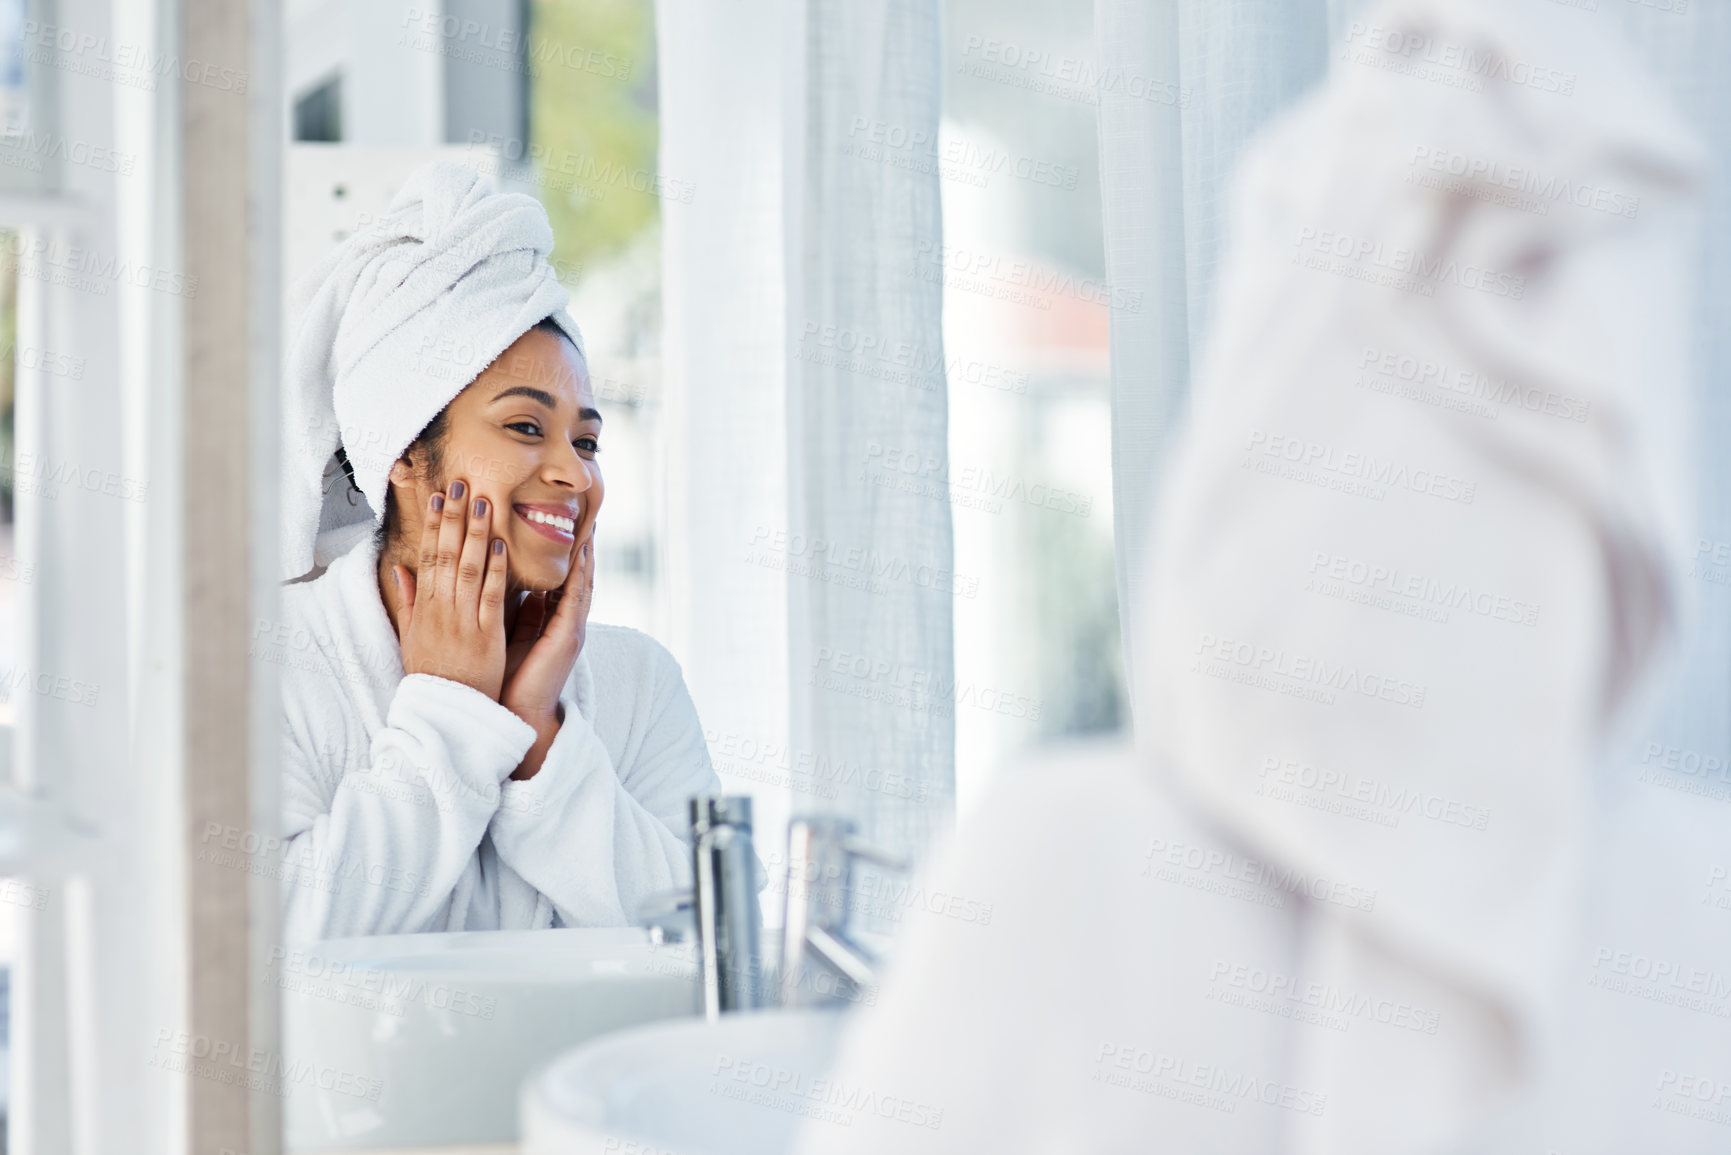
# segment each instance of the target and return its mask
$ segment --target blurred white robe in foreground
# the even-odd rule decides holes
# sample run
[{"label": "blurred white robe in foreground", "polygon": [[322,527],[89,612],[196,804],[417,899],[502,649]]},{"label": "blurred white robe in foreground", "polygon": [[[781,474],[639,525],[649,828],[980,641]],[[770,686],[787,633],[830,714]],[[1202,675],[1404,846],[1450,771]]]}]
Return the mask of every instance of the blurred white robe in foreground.
[{"label": "blurred white robe in foreground", "polygon": [[1699,906],[1715,862],[1710,823],[1650,791],[1607,808],[1594,778],[1617,731],[1651,693],[1657,659],[1678,621],[1686,485],[1687,249],[1698,146],[1616,50],[1542,5],[1410,0],[1356,23],[1325,85],[1252,148],[1241,175],[1220,298],[1188,430],[1161,494],[1148,623],[1135,664],[1138,744],[1048,758],[1005,784],[964,830],[928,885],[992,911],[984,925],[914,908],[882,995],[850,1033],[835,1087],[922,1105],[941,1125],[917,1129],[880,1110],[807,1126],[806,1152],[1541,1152],[1722,1151],[1731,1137],[1731,920]]}]

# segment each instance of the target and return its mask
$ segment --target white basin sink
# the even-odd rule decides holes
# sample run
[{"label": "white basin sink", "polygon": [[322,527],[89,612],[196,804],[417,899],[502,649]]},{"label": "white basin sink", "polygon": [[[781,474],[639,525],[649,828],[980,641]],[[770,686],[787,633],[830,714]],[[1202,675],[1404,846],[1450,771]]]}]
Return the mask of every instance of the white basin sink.
[{"label": "white basin sink", "polygon": [[790,1151],[801,1123],[843,1122],[858,1106],[847,1090],[825,1080],[845,1014],[825,1011],[767,1012],[727,1015],[719,1022],[689,1021],[642,1026],[582,1045],[541,1070],[522,1091],[521,1155],[617,1155],[621,1152],[676,1152],[680,1155],[779,1155]]},{"label": "white basin sink", "polygon": [[285,1140],[289,1150],[508,1142],[516,1137],[518,1091],[531,1069],[597,1035],[646,1022],[692,1016],[700,1009],[696,962],[689,946],[651,945],[646,931],[624,928],[400,935],[335,940],[278,950],[268,977],[282,988]]}]

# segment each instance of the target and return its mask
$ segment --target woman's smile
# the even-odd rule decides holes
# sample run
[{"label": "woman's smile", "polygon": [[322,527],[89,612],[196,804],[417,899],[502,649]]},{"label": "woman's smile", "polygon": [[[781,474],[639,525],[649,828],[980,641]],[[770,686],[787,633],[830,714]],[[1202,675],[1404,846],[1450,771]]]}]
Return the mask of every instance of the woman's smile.
[{"label": "woman's smile", "polygon": [[580,518],[580,511],[575,504],[534,503],[530,504],[514,504],[512,508],[515,515],[524,522],[535,532],[566,547],[574,543],[576,526]]}]

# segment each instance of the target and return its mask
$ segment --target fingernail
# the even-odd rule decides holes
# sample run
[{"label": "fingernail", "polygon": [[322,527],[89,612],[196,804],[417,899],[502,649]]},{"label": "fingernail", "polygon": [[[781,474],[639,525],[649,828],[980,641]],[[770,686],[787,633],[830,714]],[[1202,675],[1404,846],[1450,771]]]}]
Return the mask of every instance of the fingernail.
[{"label": "fingernail", "polygon": [[483,498],[477,498],[474,504],[474,514],[478,517],[485,516],[487,511],[487,501]]},{"label": "fingernail", "polygon": [[502,553],[504,549],[504,544],[502,540],[497,538],[493,540],[491,547],[493,553],[497,555]]},{"label": "fingernail", "polygon": [[443,494],[435,494],[432,499],[432,508],[435,512],[442,511],[445,500]]},{"label": "fingernail", "polygon": [[460,500],[464,497],[466,490],[463,481],[455,481],[450,488],[451,496],[453,500]]},{"label": "fingernail", "polygon": [[396,570],[394,567],[392,571],[393,585],[400,589],[400,579]]}]

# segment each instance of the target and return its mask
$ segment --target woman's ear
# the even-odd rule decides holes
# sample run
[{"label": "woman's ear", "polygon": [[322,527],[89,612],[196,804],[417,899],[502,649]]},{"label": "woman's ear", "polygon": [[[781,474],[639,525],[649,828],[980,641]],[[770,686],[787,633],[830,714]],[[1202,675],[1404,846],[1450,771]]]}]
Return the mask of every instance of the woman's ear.
[{"label": "woman's ear", "polygon": [[415,477],[415,471],[406,453],[392,464],[389,474],[389,482],[408,488],[412,487]]}]

